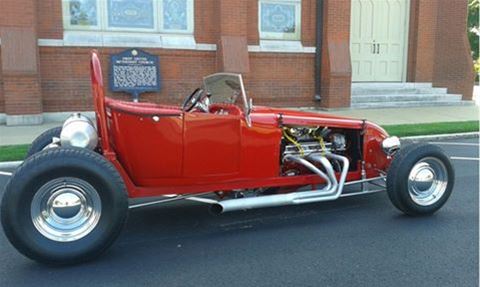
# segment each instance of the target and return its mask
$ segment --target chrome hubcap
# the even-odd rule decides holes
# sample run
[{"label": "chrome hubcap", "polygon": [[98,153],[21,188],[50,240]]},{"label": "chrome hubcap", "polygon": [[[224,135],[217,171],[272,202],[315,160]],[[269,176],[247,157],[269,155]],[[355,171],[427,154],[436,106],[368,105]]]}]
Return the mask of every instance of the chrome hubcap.
[{"label": "chrome hubcap", "polygon": [[96,190],[87,182],[76,178],[62,177],[48,182],[37,191],[31,203],[31,219],[36,229],[44,236],[52,240],[60,242],[68,242],[77,240],[82,238],[89,234],[95,227],[98,223],[101,213],[101,200]]},{"label": "chrome hubcap", "polygon": [[448,180],[448,173],[446,167],[439,159],[431,157],[427,157],[416,163],[410,172],[408,180],[408,188],[410,196],[415,203],[422,206],[429,206],[441,199],[447,188]]}]

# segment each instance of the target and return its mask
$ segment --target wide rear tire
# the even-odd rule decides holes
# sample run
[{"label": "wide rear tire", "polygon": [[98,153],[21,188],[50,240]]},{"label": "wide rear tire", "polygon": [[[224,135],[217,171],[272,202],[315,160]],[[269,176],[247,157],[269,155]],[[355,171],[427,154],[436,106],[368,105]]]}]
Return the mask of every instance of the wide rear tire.
[{"label": "wide rear tire", "polygon": [[441,148],[435,145],[427,144],[412,144],[401,149],[396,155],[388,171],[387,178],[387,193],[393,205],[406,214],[412,216],[430,215],[437,211],[446,203],[452,192],[454,184],[455,178],[454,170],[449,158]]},{"label": "wide rear tire", "polygon": [[100,155],[89,150],[77,148],[56,148],[42,151],[27,159],[15,172],[6,186],[1,205],[1,222],[8,239],[17,250],[29,258],[42,263],[60,265],[77,263],[93,259],[105,251],[119,235],[125,222],[128,210],[128,199],[124,183],[114,166]]}]

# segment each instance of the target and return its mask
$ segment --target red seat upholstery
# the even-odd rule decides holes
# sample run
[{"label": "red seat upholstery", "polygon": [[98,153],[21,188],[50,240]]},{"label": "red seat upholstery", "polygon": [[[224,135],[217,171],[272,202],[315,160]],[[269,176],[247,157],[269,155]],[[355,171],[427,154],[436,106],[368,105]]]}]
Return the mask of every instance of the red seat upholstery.
[{"label": "red seat upholstery", "polygon": [[215,103],[210,105],[209,108],[210,113],[216,113],[222,110],[226,112],[230,115],[241,115],[242,113],[241,109],[236,105],[232,104],[219,103]]}]

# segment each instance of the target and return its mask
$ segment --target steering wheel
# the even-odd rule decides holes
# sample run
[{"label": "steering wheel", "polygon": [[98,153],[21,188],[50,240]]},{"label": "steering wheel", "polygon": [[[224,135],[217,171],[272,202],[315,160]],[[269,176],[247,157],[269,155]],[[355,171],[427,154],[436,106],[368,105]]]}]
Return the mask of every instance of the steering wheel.
[{"label": "steering wheel", "polygon": [[192,110],[198,104],[202,98],[202,97],[204,90],[200,88],[197,88],[192,94],[185,99],[182,105],[182,107],[183,111],[188,112]]}]

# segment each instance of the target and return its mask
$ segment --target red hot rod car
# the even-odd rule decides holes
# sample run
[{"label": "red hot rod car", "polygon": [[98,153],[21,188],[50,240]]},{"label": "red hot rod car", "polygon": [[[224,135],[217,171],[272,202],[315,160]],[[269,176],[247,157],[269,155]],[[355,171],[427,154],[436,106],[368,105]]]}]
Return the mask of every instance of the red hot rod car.
[{"label": "red hot rod car", "polygon": [[[399,138],[391,137],[379,126],[367,121],[283,109],[255,106],[249,101],[240,75],[225,73],[214,74],[204,78],[204,85],[187,97],[181,107],[121,101],[105,97],[100,63],[96,52],[91,53],[91,77],[96,117],[96,124],[82,114],[73,114],[61,127],[50,130],[39,136],[32,144],[26,160],[17,168],[6,187],[1,206],[1,221],[9,241],[22,253],[31,259],[50,264],[70,264],[92,259],[108,248],[121,231],[129,209],[180,200],[192,200],[211,205],[212,212],[219,213],[239,210],[335,200],[341,197],[386,190],[394,206],[408,215],[429,215],[441,208],[451,194],[454,182],[454,171],[449,159],[439,147],[426,144],[413,144],[400,148]],[[151,198],[141,203],[128,203],[132,198]],[[345,186],[357,186],[356,190],[345,193]],[[372,184],[379,188],[369,190]]]}]

